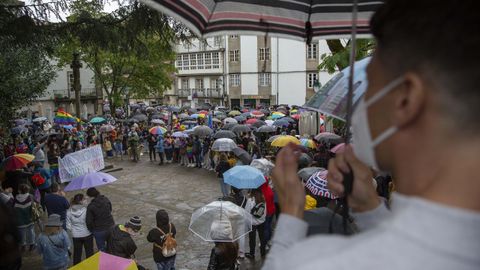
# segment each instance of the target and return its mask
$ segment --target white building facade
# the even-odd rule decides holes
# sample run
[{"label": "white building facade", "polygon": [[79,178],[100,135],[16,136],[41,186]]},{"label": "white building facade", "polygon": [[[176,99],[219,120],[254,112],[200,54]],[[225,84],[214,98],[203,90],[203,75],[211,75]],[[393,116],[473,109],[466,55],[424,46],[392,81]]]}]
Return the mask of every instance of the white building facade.
[{"label": "white building facade", "polygon": [[303,105],[314,93],[314,84],[317,80],[322,86],[333,76],[324,71],[318,72],[321,54],[329,52],[326,42],[322,40],[308,45],[302,42],[273,37],[229,35],[231,36],[220,36],[203,40],[193,40],[190,44],[184,43],[177,45],[177,57],[176,62],[177,72],[174,87],[166,93],[164,102],[183,106],[188,105],[196,106],[205,103],[235,107],[243,106],[254,107],[261,105],[283,104],[296,105]]}]

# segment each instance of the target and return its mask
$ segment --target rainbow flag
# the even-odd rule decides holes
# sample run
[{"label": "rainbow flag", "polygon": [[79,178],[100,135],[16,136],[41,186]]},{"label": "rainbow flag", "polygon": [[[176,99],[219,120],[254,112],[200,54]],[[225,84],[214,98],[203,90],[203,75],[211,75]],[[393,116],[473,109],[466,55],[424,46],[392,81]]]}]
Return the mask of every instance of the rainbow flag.
[{"label": "rainbow flag", "polygon": [[60,125],[76,125],[76,124],[81,121],[79,119],[64,111],[58,111],[54,119],[54,123]]}]

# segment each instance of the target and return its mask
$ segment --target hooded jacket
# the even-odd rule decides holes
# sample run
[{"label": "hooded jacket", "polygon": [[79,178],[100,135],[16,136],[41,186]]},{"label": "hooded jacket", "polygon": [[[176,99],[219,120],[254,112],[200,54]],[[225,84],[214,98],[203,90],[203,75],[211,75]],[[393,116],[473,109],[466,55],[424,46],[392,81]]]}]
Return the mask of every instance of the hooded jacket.
[{"label": "hooded jacket", "polygon": [[86,223],[86,218],[87,208],[83,205],[72,205],[70,209],[67,211],[66,224],[67,230],[71,231],[73,238],[80,238],[85,237],[91,235],[91,233],[88,229]]},{"label": "hooded jacket", "polygon": [[91,201],[87,208],[86,219],[86,223],[87,227],[90,232],[99,231],[105,231],[110,229],[115,224],[113,217],[111,213],[112,211],[112,207],[111,203],[108,198],[102,195],[99,195]]},{"label": "hooded jacket", "polygon": [[46,235],[42,233],[37,240],[37,248],[38,252],[42,255],[43,259],[43,263],[44,269],[55,269],[68,266],[69,260],[68,250],[70,249],[71,244],[68,236],[66,232],[62,229],[59,233],[52,235]]},{"label": "hooded jacket", "polygon": [[174,256],[167,258],[163,256],[161,248],[160,248],[163,244],[165,240],[164,234],[161,233],[157,228],[160,228],[163,232],[168,233],[170,228],[168,224],[171,224],[171,231],[174,239],[176,235],[176,230],[175,226],[171,223],[169,221],[168,213],[164,210],[159,210],[156,214],[156,226],[158,227],[150,230],[147,236],[147,240],[152,243],[157,244],[153,246],[153,256],[155,262],[161,262],[169,260],[176,257]]},{"label": "hooded jacket", "polygon": [[28,193],[24,194],[17,194],[15,197],[14,203],[14,207],[17,219],[17,227],[22,228],[27,227],[33,224],[32,215],[31,216],[32,208],[32,196]]},{"label": "hooded jacket", "polygon": [[124,228],[123,225],[117,225],[112,228],[109,232],[106,239],[107,241],[106,252],[112,255],[118,256],[124,258],[130,259],[134,254],[137,248],[136,244],[131,237],[129,233],[121,229],[121,227]]}]

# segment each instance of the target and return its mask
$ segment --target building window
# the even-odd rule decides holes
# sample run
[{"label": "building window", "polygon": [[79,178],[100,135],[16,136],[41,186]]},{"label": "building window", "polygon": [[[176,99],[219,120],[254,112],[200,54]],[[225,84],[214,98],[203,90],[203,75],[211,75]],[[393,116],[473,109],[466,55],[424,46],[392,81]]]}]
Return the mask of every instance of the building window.
[{"label": "building window", "polygon": [[181,81],[181,89],[189,89],[189,79],[187,78],[183,79]]},{"label": "building window", "polygon": [[205,69],[211,69],[212,67],[211,63],[212,63],[211,59],[211,55],[213,54],[210,53],[205,53],[204,57]]},{"label": "building window", "polygon": [[222,38],[221,36],[218,36],[214,37],[214,46],[217,47],[221,47],[222,45]]},{"label": "building window", "polygon": [[259,85],[262,86],[270,86],[271,82],[271,74],[269,73],[260,73],[259,76]]},{"label": "building window", "polygon": [[239,60],[239,50],[230,50],[229,53],[229,58],[230,62],[238,62]]},{"label": "building window", "polygon": [[213,89],[217,90],[221,88],[221,82],[220,78],[211,78],[210,83],[210,87]]},{"label": "building window", "polygon": [[74,91],[75,90],[74,87],[74,79],[73,72],[71,71],[67,71],[67,87],[70,91]]},{"label": "building window", "polygon": [[312,88],[314,87],[314,83],[318,80],[318,74],[316,73],[308,73],[308,79],[307,86],[308,88]]},{"label": "building window", "polygon": [[213,54],[212,52],[212,67],[213,69],[217,69],[220,68],[220,63],[219,54],[218,52],[214,52]]},{"label": "building window", "polygon": [[182,55],[177,55],[176,62],[176,66],[178,70],[182,70],[183,68],[183,64]]},{"label": "building window", "polygon": [[184,54],[182,55],[183,63],[183,68],[184,70],[188,70],[190,69],[189,67],[190,65],[189,60],[189,56],[188,54]]},{"label": "building window", "polygon": [[307,58],[310,59],[317,59],[317,44],[312,44],[314,43],[307,45]]},{"label": "building window", "polygon": [[202,52],[201,54],[197,54],[197,59],[198,69],[204,69],[204,57],[203,59],[204,54]]},{"label": "building window", "polygon": [[196,89],[204,89],[204,83],[203,79],[196,79],[195,83]]},{"label": "building window", "polygon": [[196,54],[191,54],[189,55],[190,59],[190,69],[193,70],[197,69],[197,63]]},{"label": "building window", "polygon": [[187,43],[183,43],[183,48],[187,50],[190,50],[191,48],[191,44],[186,42]]},{"label": "building window", "polygon": [[259,51],[259,60],[263,60],[262,61],[266,60],[270,60],[270,48],[260,48]]},{"label": "building window", "polygon": [[238,35],[230,35],[230,38],[233,39],[237,39],[238,37]]},{"label": "building window", "polygon": [[235,87],[241,86],[240,85],[241,83],[240,74],[230,74],[229,76],[230,82],[230,86]]}]

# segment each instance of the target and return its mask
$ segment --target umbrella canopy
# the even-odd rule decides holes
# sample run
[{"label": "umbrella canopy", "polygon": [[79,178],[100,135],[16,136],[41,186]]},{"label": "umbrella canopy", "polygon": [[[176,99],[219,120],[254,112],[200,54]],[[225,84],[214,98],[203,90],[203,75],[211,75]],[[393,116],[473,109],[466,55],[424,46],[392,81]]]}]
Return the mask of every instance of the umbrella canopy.
[{"label": "umbrella canopy", "polygon": [[100,251],[92,256],[73,266],[68,270],[93,270],[91,269],[100,270],[107,270],[111,269],[126,270],[139,270],[134,260],[130,259],[127,259],[106,253]]},{"label": "umbrella canopy", "polygon": [[212,121],[216,123],[222,123],[222,121],[220,119],[216,118],[212,118]]},{"label": "umbrella canopy", "polygon": [[307,167],[298,171],[298,176],[303,180],[301,181],[305,182],[315,173],[319,171],[322,171],[326,169],[319,167]]},{"label": "umbrella canopy", "polygon": [[189,230],[202,239],[202,240],[210,242],[232,242],[236,241],[247,234],[252,230],[252,219],[251,214],[247,212],[242,208],[231,202],[227,201],[215,201],[198,209],[193,213],[190,221]]},{"label": "umbrella canopy", "polygon": [[265,116],[265,115],[262,111],[254,110],[256,111],[252,111],[251,114],[253,116],[259,118]]},{"label": "umbrella canopy", "polygon": [[225,183],[235,187],[239,189],[255,189],[259,187],[266,182],[263,173],[258,169],[248,165],[239,165],[241,166],[236,166],[230,169],[223,173],[224,181]]},{"label": "umbrella canopy", "polygon": [[260,127],[259,127],[256,132],[259,133],[271,133],[276,132],[277,128],[272,126],[265,125]]},{"label": "umbrella canopy", "polygon": [[115,127],[109,124],[105,125],[102,125],[99,130],[101,131],[99,132],[110,132],[114,130],[115,128]]},{"label": "umbrella canopy", "polygon": [[34,122],[43,122],[49,120],[45,117],[38,117],[32,120]]},{"label": "umbrella canopy", "polygon": [[190,116],[188,114],[184,113],[180,113],[178,116],[179,120],[180,119],[188,118]]},{"label": "umbrella canopy", "polygon": [[276,139],[282,136],[285,136],[283,135],[276,135],[269,137],[267,140],[267,142],[271,143]]},{"label": "umbrella canopy", "polygon": [[329,151],[336,154],[339,153],[343,153],[345,149],[346,145],[345,143],[340,143],[342,144],[339,144],[334,147]]},{"label": "umbrella canopy", "polygon": [[188,135],[180,131],[177,131],[173,133],[172,136],[172,137],[177,138],[187,138],[188,136]]},{"label": "umbrella canopy", "polygon": [[266,125],[266,124],[265,122],[261,120],[258,120],[254,123],[250,125],[253,127],[258,128]]},{"label": "umbrella canopy", "polygon": [[319,196],[331,199],[336,199],[337,197],[332,193],[331,193],[327,187],[327,177],[328,171],[326,170],[320,170],[312,175],[307,181],[304,186],[314,195]]},{"label": "umbrella canopy", "polygon": [[240,116],[244,117],[248,119],[248,118],[252,117],[251,113],[248,111],[244,112],[243,112]]},{"label": "umbrella canopy", "polygon": [[6,158],[2,163],[1,167],[5,170],[8,171],[14,171],[20,169],[24,167],[35,159],[35,156],[28,154],[16,154]]},{"label": "umbrella canopy", "polygon": [[222,138],[215,140],[215,142],[213,144],[211,149],[214,151],[225,152],[233,151],[233,149],[237,148],[237,146],[235,142],[231,139],[227,138]]},{"label": "umbrella canopy", "polygon": [[237,110],[233,110],[229,112],[228,115],[228,116],[232,117],[236,116],[241,115],[241,112]]},{"label": "umbrella canopy", "polygon": [[325,133],[321,133],[315,136],[315,140],[323,144],[339,144],[344,142],[343,138],[340,136],[336,134],[327,132],[323,132]]},{"label": "umbrella canopy", "polygon": [[226,118],[223,120],[224,124],[228,124],[233,123],[237,124],[238,122],[236,119],[229,117],[227,118]]},{"label": "umbrella canopy", "polygon": [[266,159],[264,158],[260,158],[262,159],[255,159],[251,162],[250,166],[256,168],[262,172],[264,176],[270,176],[272,171],[275,166],[273,163]]},{"label": "umbrella canopy", "polygon": [[26,132],[29,130],[26,127],[22,126],[18,126],[16,127],[15,127],[11,129],[10,128],[10,133],[14,135],[17,135],[23,133],[21,132]]},{"label": "umbrella canopy", "polygon": [[15,121],[14,119],[15,126],[19,126],[27,124],[27,121],[24,119],[16,119]]},{"label": "umbrella canopy", "polygon": [[301,139],[300,140],[300,145],[301,145],[308,148],[315,149],[316,147],[316,143],[311,139],[303,138]]},{"label": "umbrella canopy", "polygon": [[101,124],[106,122],[106,119],[102,117],[96,117],[92,118],[89,122],[92,124]]},{"label": "umbrella canopy", "polygon": [[213,133],[213,131],[210,127],[202,125],[203,126],[198,126],[193,129],[193,134],[200,137],[204,137],[208,136]]},{"label": "umbrella canopy", "polygon": [[233,152],[236,157],[245,165],[249,165],[252,161],[252,158],[248,152],[243,149],[239,147],[238,147],[234,149],[233,148]]},{"label": "umbrella canopy", "polygon": [[165,122],[163,120],[159,119],[153,119],[151,122],[151,123],[161,125],[165,125]]},{"label": "umbrella canopy", "polygon": [[225,124],[222,128],[222,130],[230,130],[234,127],[238,125],[237,123],[229,123]]},{"label": "umbrella canopy", "polygon": [[289,144],[289,143],[293,143],[299,145],[300,143],[300,142],[296,137],[288,135],[282,135],[272,141],[271,145],[277,147],[283,147]]},{"label": "umbrella canopy", "polygon": [[253,118],[249,119],[246,121],[246,124],[248,124],[252,125],[260,121],[260,120]]},{"label": "umbrella canopy", "polygon": [[75,178],[66,186],[64,190],[67,191],[71,191],[83,189],[87,189],[93,187],[99,186],[111,183],[116,181],[118,179],[113,176],[109,174],[101,172],[92,172]]},{"label": "umbrella canopy", "polygon": [[214,135],[213,138],[218,139],[223,138],[227,138],[232,139],[236,137],[237,137],[237,135],[231,131],[227,130],[219,130],[221,131],[217,131]]},{"label": "umbrella canopy", "polygon": [[235,133],[238,134],[244,132],[250,132],[251,130],[251,128],[247,125],[238,125],[234,126],[231,130]]},{"label": "umbrella canopy", "polygon": [[286,127],[290,125],[291,124],[287,121],[282,119],[278,120],[276,120],[273,124],[274,126],[281,127]]},{"label": "umbrella canopy", "polygon": [[275,121],[268,119],[269,120],[265,120],[265,123],[269,126],[273,126],[273,124]]},{"label": "umbrella canopy", "polygon": [[175,106],[171,106],[167,108],[168,111],[173,112],[180,112],[180,108]]},{"label": "umbrella canopy", "polygon": [[235,116],[234,119],[238,121],[236,122],[243,122],[247,120],[247,118],[241,115],[237,116]]},{"label": "umbrella canopy", "polygon": [[287,116],[282,118],[280,119],[283,120],[290,122],[288,123],[295,123],[296,121],[291,117]]},{"label": "umbrella canopy", "polygon": [[148,120],[148,117],[144,114],[137,114],[135,115],[131,118],[138,120],[139,122],[143,122]]},{"label": "umbrella canopy", "polygon": [[153,127],[149,129],[149,133],[155,135],[162,135],[168,131],[163,127],[159,126],[154,126],[156,127]]},{"label": "umbrella canopy", "polygon": [[201,110],[201,111],[197,113],[202,114],[203,114],[206,115],[210,113],[206,110]]}]

